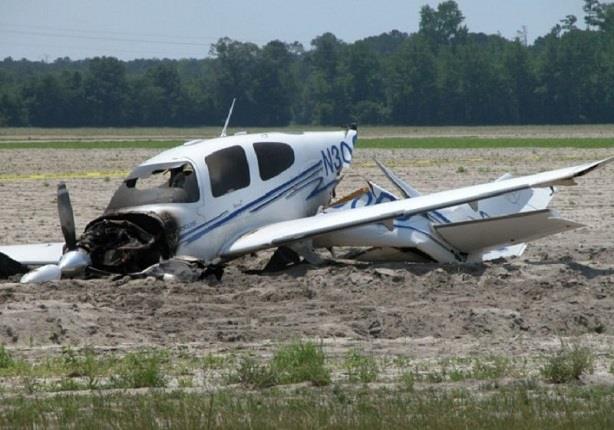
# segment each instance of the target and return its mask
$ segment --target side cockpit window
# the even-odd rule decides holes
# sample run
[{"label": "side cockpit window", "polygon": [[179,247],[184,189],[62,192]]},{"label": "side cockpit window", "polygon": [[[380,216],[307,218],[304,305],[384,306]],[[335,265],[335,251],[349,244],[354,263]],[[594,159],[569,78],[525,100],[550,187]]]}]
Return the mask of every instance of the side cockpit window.
[{"label": "side cockpit window", "polygon": [[263,181],[270,179],[278,175],[292,166],[295,160],[294,152],[291,146],[285,143],[273,142],[258,142],[253,145],[255,150],[258,162],[260,176]]},{"label": "side cockpit window", "polygon": [[244,148],[237,146],[233,146],[213,153],[204,158],[208,168],[211,185],[211,190],[213,197],[219,197],[237,190],[250,186],[250,177],[249,168]]}]

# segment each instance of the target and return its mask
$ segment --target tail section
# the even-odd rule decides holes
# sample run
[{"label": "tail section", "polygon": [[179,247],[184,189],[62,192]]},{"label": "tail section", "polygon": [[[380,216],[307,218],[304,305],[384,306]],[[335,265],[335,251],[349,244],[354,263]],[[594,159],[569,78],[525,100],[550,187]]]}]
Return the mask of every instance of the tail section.
[{"label": "tail section", "polygon": [[[532,188],[510,193],[484,200],[478,202],[478,210],[481,218],[488,218],[527,212],[530,211],[541,210],[547,208],[554,195],[555,190],[552,186],[545,188]],[[497,182],[513,178],[511,175],[507,174],[497,180]]]},{"label": "tail section", "polygon": [[[496,249],[503,253],[505,248],[518,245],[550,235],[574,229],[583,225],[560,218],[555,211],[547,209],[534,211],[529,211],[508,215],[448,224],[443,224],[434,226],[435,231],[447,242],[463,253],[473,257],[480,256],[491,250]],[[515,251],[524,251],[524,249],[516,248]],[[482,258],[472,258],[482,260]]]},{"label": "tail section", "polygon": [[343,168],[347,168],[351,164],[354,148],[356,144],[358,139],[358,135],[357,128],[356,124],[352,124],[347,130],[344,138],[341,144],[340,148],[341,154],[341,158],[343,162]]},{"label": "tail section", "polygon": [[410,185],[399,177],[398,175],[378,160],[376,158],[375,162],[385,175],[403,194],[405,198],[410,198],[422,195]]},{"label": "tail section", "polygon": [[[526,248],[526,243],[546,236],[571,230],[582,226],[580,224],[560,218],[556,212],[547,208],[555,193],[554,187],[525,189],[482,200],[447,208],[424,214],[431,222],[431,227],[443,240],[465,256],[467,261],[483,261],[506,257],[520,256]],[[386,176],[401,192],[405,198],[412,198],[421,194],[379,161],[374,160]],[[511,179],[513,175],[507,174],[495,180],[497,182]]]}]

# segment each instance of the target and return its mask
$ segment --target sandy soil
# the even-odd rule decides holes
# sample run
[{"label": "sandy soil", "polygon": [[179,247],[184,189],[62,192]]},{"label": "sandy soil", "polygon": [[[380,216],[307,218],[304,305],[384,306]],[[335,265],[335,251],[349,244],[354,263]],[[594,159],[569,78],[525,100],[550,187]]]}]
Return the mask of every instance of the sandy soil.
[{"label": "sandy soil", "polygon": [[[581,179],[579,187],[565,188],[555,197],[554,205],[565,217],[588,225],[571,233],[544,239],[531,245],[523,257],[505,262],[462,266],[440,266],[432,264],[373,264],[341,262],[320,267],[299,266],[273,275],[258,274],[270,253],[244,258],[229,266],[221,283],[215,281],[187,284],[131,279],[69,280],[37,286],[0,281],[0,342],[19,349],[42,348],[65,344],[119,347],[189,343],[215,349],[236,346],[255,347],[275,341],[300,337],[320,338],[343,346],[360,342],[375,350],[429,356],[498,352],[513,355],[557,348],[559,336],[578,337],[604,353],[610,353],[614,331],[614,168],[610,166]],[[357,150],[357,159],[338,190],[339,196],[360,186],[365,176],[385,186],[390,186],[371,160],[375,156],[389,165],[420,190],[427,192],[490,180],[508,171],[519,175],[607,157],[608,150],[545,149],[508,149],[500,150]],[[67,181],[80,228],[90,219],[100,214],[120,180],[116,177],[104,178],[104,172],[128,171],[130,167],[156,152],[147,150],[0,151],[0,176],[43,173],[53,177],[64,174],[74,177]],[[0,244],[61,240],[55,205],[55,180],[14,179],[0,181]],[[78,179],[91,171],[103,172],[98,179]]]}]

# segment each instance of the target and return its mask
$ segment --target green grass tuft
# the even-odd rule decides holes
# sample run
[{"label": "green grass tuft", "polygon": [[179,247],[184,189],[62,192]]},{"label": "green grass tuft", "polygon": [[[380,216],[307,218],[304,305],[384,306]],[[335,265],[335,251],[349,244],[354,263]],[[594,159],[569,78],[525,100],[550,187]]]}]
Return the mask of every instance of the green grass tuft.
[{"label": "green grass tuft", "polygon": [[433,138],[391,138],[359,139],[357,147],[362,148],[403,149],[444,149],[497,148],[608,148],[614,147],[614,139],[602,138],[478,138],[464,137],[460,138],[452,137],[437,137]]},{"label": "green grass tuft", "polygon": [[6,369],[11,367],[14,365],[14,361],[10,353],[6,349],[4,345],[0,345],[0,369]]},{"label": "green grass tuft", "polygon": [[546,381],[557,384],[566,383],[579,380],[582,374],[587,373],[592,373],[594,366],[594,355],[589,349],[575,345],[571,348],[567,346],[563,345],[557,353],[547,359],[547,361],[541,370],[542,375]]},{"label": "green grass tuft", "polygon": [[326,366],[326,357],[321,347],[312,342],[301,342],[297,341],[280,346],[275,352],[271,360],[261,364],[253,357],[245,356],[240,359],[238,369],[229,376],[229,382],[238,382],[254,388],[267,388],[272,386],[305,382],[309,382],[315,386],[324,386],[330,384],[331,380],[330,370]]},{"label": "green grass tuft", "polygon": [[104,365],[102,361],[91,347],[85,347],[81,354],[77,354],[72,348],[63,348],[62,355],[67,372],[66,376],[69,378],[85,378],[85,388],[90,389],[94,389],[98,388],[99,382],[99,377],[103,370],[102,371]]},{"label": "green grass tuft", "polygon": [[287,384],[303,382],[310,382],[316,386],[322,386],[330,384],[331,380],[330,370],[325,365],[325,355],[321,346],[309,341],[307,342],[294,342],[280,347],[274,354],[271,364],[272,369],[277,375],[280,384]]},{"label": "green grass tuft", "polygon": [[471,379],[480,380],[494,380],[507,376],[512,367],[509,358],[498,356],[492,356],[485,359],[474,359],[473,361],[470,375]]},{"label": "green grass tuft", "polygon": [[122,361],[122,364],[117,375],[112,378],[113,384],[119,387],[125,388],[166,387],[166,381],[162,369],[162,365],[167,359],[167,355],[162,351],[141,351],[127,354]]},{"label": "green grass tuft", "polygon": [[368,383],[373,382],[378,378],[379,370],[376,360],[372,357],[361,354],[358,350],[349,351],[345,357],[344,364],[344,368],[346,371],[349,382],[355,382]]},{"label": "green grass tuft", "polygon": [[260,364],[254,357],[248,356],[244,356],[240,358],[238,367],[235,373],[232,373],[229,378],[228,382],[233,383],[240,383],[248,387],[260,389],[272,387],[278,384],[277,376],[269,364]]}]

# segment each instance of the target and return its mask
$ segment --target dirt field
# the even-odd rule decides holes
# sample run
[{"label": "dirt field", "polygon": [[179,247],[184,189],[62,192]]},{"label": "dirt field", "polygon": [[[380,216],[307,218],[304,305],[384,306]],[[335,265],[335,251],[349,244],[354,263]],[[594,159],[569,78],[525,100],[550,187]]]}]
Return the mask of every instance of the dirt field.
[{"label": "dirt field", "polygon": [[[408,126],[361,126],[360,134],[364,138],[401,137],[410,138],[449,137],[512,138],[614,138],[614,124],[598,125],[487,126],[412,127]],[[76,140],[80,141],[113,140],[183,140],[217,137],[221,131],[222,123],[211,126],[192,128],[86,128],[0,128],[0,142],[31,141],[65,141]],[[340,127],[329,127],[296,125],[277,129],[281,131],[326,130],[338,130]],[[249,127],[249,132],[270,131],[270,128]],[[229,135],[246,129],[230,125]]]},{"label": "dirt field", "polygon": [[[63,345],[129,349],[144,345],[174,347],[183,343],[202,350],[226,351],[247,349],[266,353],[271,342],[303,337],[322,339],[331,354],[355,346],[380,354],[404,355],[420,359],[491,354],[515,357],[534,356],[558,349],[560,336],[591,347],[599,357],[610,358],[614,331],[614,167],[609,166],[581,179],[579,187],[563,188],[553,202],[563,216],[588,225],[564,236],[555,236],[531,244],[523,258],[481,265],[441,266],[430,264],[332,264],[321,267],[300,266],[274,275],[258,274],[269,254],[243,258],[228,267],[222,282],[184,284],[147,280],[70,280],[35,286],[0,280],[0,343],[27,355]],[[118,175],[156,152],[144,150],[37,150],[23,151],[0,151],[0,175],[17,177],[0,182],[0,243],[7,244],[62,240],[55,205],[55,188],[58,177],[67,176],[78,228],[101,213],[120,179]],[[607,150],[556,149],[550,150],[508,149],[504,150],[357,150],[354,165],[338,190],[339,196],[361,185],[363,176],[393,190],[371,160],[375,157],[388,164],[421,191],[427,192],[492,180],[506,172],[524,174],[611,156]],[[601,381],[608,376],[605,361],[601,362]],[[22,179],[40,173],[52,179]],[[96,178],[85,179],[94,170]]]}]

